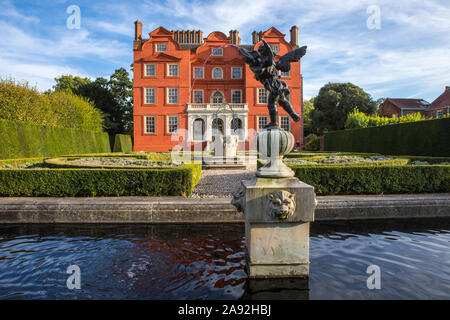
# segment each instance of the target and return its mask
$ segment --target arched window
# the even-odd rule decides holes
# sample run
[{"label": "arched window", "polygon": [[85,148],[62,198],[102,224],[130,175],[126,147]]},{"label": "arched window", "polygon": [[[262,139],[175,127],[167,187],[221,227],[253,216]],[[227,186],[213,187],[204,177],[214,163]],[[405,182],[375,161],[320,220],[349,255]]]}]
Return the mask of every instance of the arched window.
[{"label": "arched window", "polygon": [[202,141],[204,140],[205,124],[203,119],[197,118],[199,119],[195,119],[193,125],[193,137],[194,141]]},{"label": "arched window", "polygon": [[223,72],[221,68],[219,67],[217,67],[213,69],[212,78],[215,79],[222,79],[223,77]]},{"label": "arched window", "polygon": [[239,140],[241,141],[245,140],[245,133],[243,129],[242,120],[238,118],[234,118],[233,120],[232,118],[230,125],[232,132],[232,134],[238,135],[239,136]]},{"label": "arched window", "polygon": [[215,91],[211,96],[211,103],[215,104],[219,104],[224,103],[224,95],[219,91]]},{"label": "arched window", "polygon": [[213,135],[216,135],[218,133],[223,135],[224,131],[224,129],[223,120],[219,118],[214,118],[212,122]]},{"label": "arched window", "polygon": [[231,120],[231,124],[230,125],[231,129],[235,131],[241,129],[242,129],[242,120],[238,118],[235,118]]}]

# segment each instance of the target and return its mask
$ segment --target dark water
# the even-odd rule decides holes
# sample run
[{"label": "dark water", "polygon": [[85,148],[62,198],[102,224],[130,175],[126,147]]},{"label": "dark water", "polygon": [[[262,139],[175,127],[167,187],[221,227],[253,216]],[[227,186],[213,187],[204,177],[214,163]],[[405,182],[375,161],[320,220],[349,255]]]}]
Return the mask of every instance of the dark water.
[{"label": "dark water", "polygon": [[[411,221],[362,221],[355,223],[332,223],[314,222],[311,228],[310,257],[311,261],[309,282],[287,280],[279,282],[274,281],[248,282],[245,270],[244,226],[239,224],[198,225],[0,225],[0,299],[240,299],[266,298],[353,299],[450,299],[450,219]],[[68,290],[66,282],[69,276],[66,272],[69,265],[78,265],[81,271],[81,289]],[[366,282],[369,276],[366,272],[369,265],[378,265],[381,272],[381,289],[368,290]]]}]

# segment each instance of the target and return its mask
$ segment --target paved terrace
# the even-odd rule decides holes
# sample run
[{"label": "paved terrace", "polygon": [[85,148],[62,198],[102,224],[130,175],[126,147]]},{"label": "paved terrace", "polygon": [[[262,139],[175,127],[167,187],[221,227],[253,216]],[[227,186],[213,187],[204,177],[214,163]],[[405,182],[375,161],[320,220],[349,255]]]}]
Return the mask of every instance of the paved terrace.
[{"label": "paved terrace", "polygon": [[[0,223],[234,223],[243,222],[243,215],[237,211],[230,203],[231,197],[213,198],[151,197],[120,197],[102,198],[0,198]],[[445,194],[390,195],[376,196],[332,196],[318,197],[318,203],[315,216],[317,221],[369,219],[412,218],[427,218],[450,217],[450,193]]]}]

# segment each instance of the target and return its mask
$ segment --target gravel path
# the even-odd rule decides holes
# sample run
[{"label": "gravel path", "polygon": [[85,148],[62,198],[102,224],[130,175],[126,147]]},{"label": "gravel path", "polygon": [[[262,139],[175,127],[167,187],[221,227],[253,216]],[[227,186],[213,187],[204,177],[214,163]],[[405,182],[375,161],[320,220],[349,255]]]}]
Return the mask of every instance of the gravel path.
[{"label": "gravel path", "polygon": [[240,185],[240,181],[254,178],[255,170],[221,170],[203,170],[201,178],[198,184],[194,189],[192,195],[193,198],[208,198],[227,197],[231,197],[233,192],[237,191]]}]

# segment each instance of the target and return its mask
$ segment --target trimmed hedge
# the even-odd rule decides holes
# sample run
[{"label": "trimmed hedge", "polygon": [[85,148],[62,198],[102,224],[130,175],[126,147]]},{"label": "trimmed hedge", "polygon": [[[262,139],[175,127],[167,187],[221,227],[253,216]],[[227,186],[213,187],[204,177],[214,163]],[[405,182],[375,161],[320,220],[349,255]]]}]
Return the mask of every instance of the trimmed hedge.
[{"label": "trimmed hedge", "polygon": [[132,152],[132,142],[131,137],[130,135],[116,134],[113,148],[113,152]]},{"label": "trimmed hedge", "polygon": [[372,194],[417,193],[450,192],[450,166],[444,165],[427,165],[425,166],[290,166],[300,180],[315,187],[316,195]]},{"label": "trimmed hedge", "polygon": [[171,169],[114,169],[110,170],[100,169],[32,169],[21,170],[15,169],[0,169],[0,196],[13,197],[17,196],[50,197],[72,197],[95,196],[188,196],[199,179],[201,174],[201,166],[192,164]]},{"label": "trimmed hedge", "polygon": [[56,156],[64,154],[85,153],[110,153],[110,149],[109,138],[107,132],[97,131],[86,131],[75,129],[35,125],[19,122],[4,120],[0,119],[0,159],[5,159],[35,157],[45,157]]},{"label": "trimmed hedge", "polygon": [[345,130],[330,132],[325,134],[325,151],[331,151],[363,152],[372,153],[379,153],[393,155],[410,155],[425,156],[450,157],[450,118],[438,119],[367,128]]},{"label": "trimmed hedge", "polygon": [[10,165],[14,167],[20,166],[20,165],[28,163],[39,163],[43,162],[45,158],[41,158],[43,157],[39,158],[33,158],[15,159],[8,159],[0,160],[0,167],[4,166],[5,165]]}]

